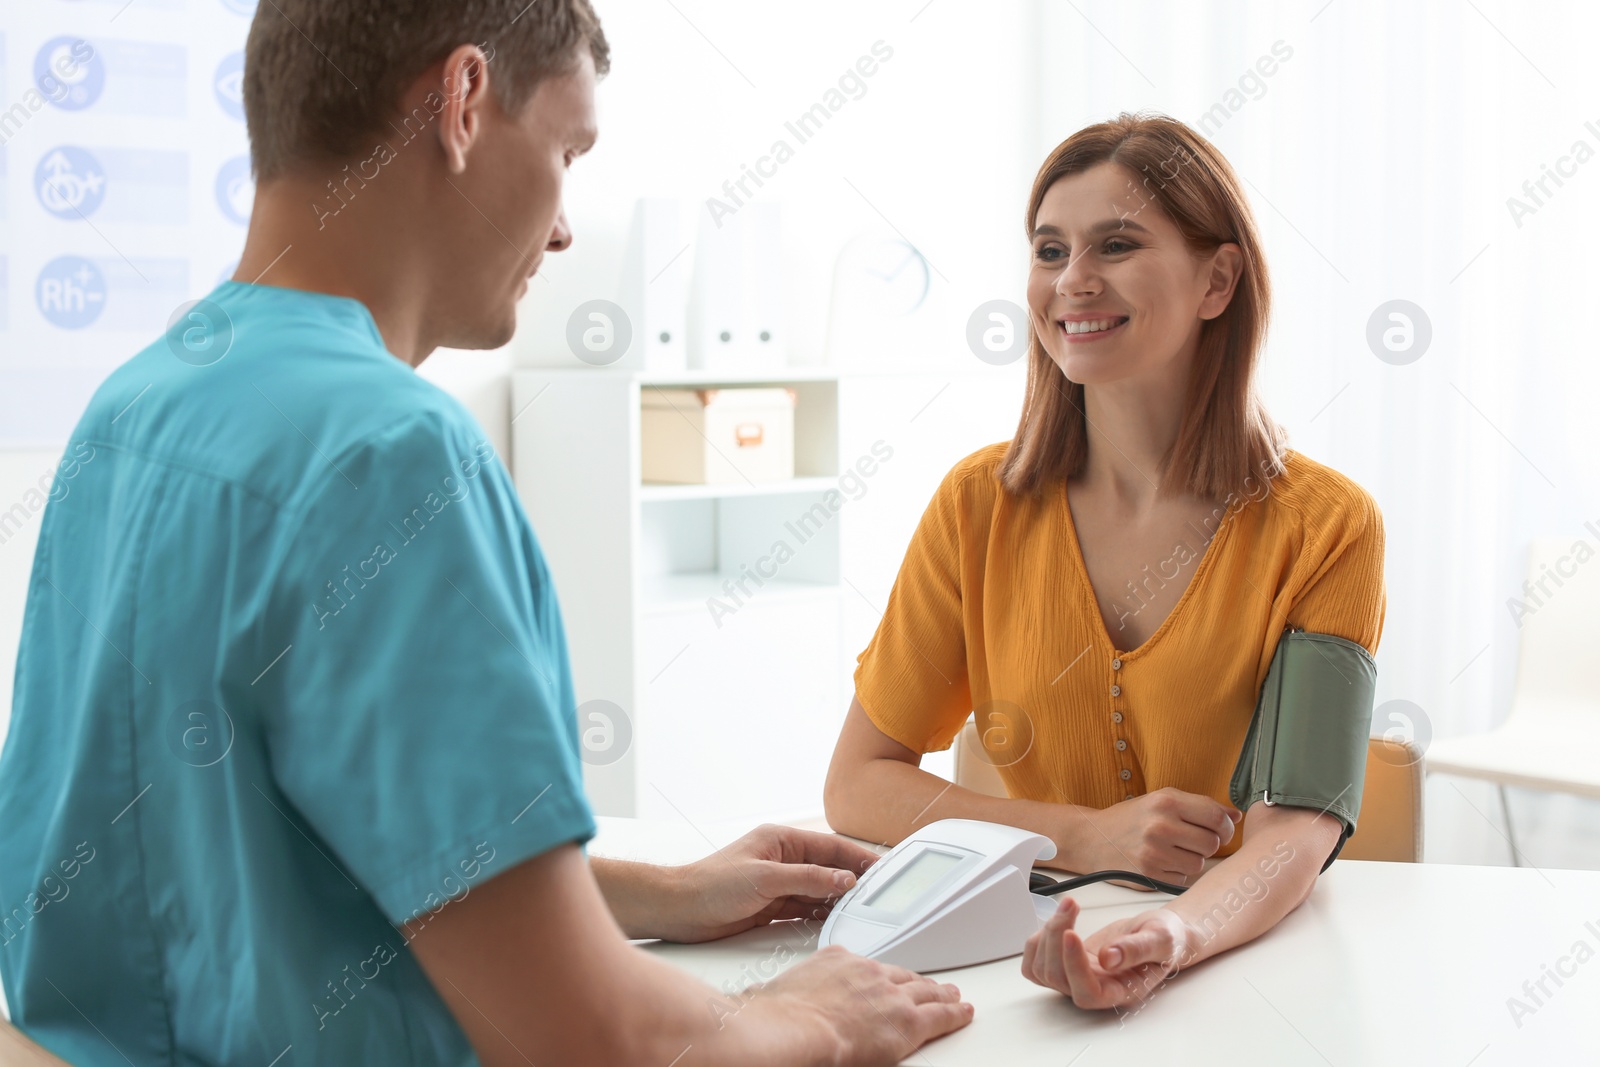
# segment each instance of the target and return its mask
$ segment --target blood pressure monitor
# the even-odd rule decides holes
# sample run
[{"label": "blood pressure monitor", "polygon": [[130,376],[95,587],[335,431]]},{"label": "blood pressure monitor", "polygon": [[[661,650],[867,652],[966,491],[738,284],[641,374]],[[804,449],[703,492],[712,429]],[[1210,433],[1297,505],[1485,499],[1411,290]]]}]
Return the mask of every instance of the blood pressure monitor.
[{"label": "blood pressure monitor", "polygon": [[863,956],[923,972],[967,966],[1020,954],[1026,941],[1058,907],[1054,900],[1030,893],[1029,877],[1035,860],[1052,858],[1057,850],[1048,837],[1017,828],[974,820],[947,819],[920,828],[872,866],[835,905],[820,934],[819,947],[837,944]]}]

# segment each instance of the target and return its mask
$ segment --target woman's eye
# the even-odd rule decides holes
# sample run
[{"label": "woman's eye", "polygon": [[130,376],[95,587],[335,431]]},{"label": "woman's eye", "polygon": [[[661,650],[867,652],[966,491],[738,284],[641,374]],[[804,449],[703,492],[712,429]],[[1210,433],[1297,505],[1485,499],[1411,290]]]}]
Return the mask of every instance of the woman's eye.
[{"label": "woman's eye", "polygon": [[[1128,241],[1118,238],[1114,238],[1105,242],[1102,248],[1105,253],[1111,255],[1119,255],[1136,249],[1138,246]],[[1040,261],[1053,262],[1061,260],[1067,257],[1067,251],[1057,246],[1051,245],[1043,247],[1036,251],[1036,256]]]}]

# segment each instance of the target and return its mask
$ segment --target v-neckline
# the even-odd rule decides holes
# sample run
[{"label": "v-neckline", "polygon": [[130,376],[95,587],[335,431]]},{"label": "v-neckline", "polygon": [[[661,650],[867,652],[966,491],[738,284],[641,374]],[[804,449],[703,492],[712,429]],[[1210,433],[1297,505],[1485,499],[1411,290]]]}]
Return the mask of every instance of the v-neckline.
[{"label": "v-neckline", "polygon": [[1144,655],[1172,627],[1208,572],[1226,532],[1232,528],[1234,516],[1248,504],[1226,513],[1213,536],[1203,550],[1201,558],[1182,594],[1157,629],[1135,649],[1119,650],[1106,628],[1082,552],[1065,481],[1060,486],[1060,505],[1068,533],[1077,579],[1092,616],[1096,638],[1120,660],[1125,661]]}]

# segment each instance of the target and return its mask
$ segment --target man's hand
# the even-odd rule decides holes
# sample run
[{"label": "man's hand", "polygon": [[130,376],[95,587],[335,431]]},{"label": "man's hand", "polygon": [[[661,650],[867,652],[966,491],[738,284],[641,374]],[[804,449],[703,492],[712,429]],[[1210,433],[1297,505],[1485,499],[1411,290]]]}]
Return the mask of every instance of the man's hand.
[{"label": "man's hand", "polygon": [[[529,1050],[539,1053],[541,1063],[761,1067],[861,1067],[898,1062],[923,1043],[968,1023],[973,1015],[955,988],[830,947],[794,964],[771,981],[734,994],[703,984],[677,965],[626,943],[591,875],[595,866],[572,843],[551,849],[489,879],[436,915],[410,945],[417,960],[470,1039],[483,1067],[527,1067]],[[757,833],[735,846],[737,867],[748,872],[763,854],[808,856],[813,837],[780,830]],[[622,864],[638,873],[670,870],[643,864]],[[838,854],[850,863],[857,853],[847,848]]]},{"label": "man's hand", "polygon": [[1025,944],[1021,973],[1031,981],[1069,995],[1078,1007],[1090,1009],[1114,1008],[1143,1002],[1166,978],[1194,956],[1192,931],[1182,918],[1166,908],[1155,909],[1109,924],[1085,940],[1073,929],[1080,907],[1072,897],[1065,895],[1056,913]]},{"label": "man's hand", "polygon": [[775,921],[800,918],[825,918],[834,901],[856,883],[857,876],[879,858],[875,853],[845,838],[775,825],[763,825],[716,853],[680,869],[681,893],[675,919],[661,936],[668,940],[690,942],[718,939]]},{"label": "man's hand", "polygon": [[1085,870],[1130,869],[1156,879],[1188,886],[1204,871],[1204,862],[1232,838],[1244,815],[1235,808],[1205,796],[1167,787],[1086,815],[1092,826],[1087,834],[1079,833]]},{"label": "man's hand", "polygon": [[834,901],[854,884],[858,875],[879,858],[875,853],[845,838],[774,825],[763,825],[702,860],[680,867],[665,868],[597,859],[591,865],[615,917],[629,936],[692,943],[725,937],[778,920],[826,917]]},{"label": "man's hand", "polygon": [[773,1033],[802,1019],[818,1022],[819,1047],[825,1054],[819,1061],[850,1067],[867,1067],[900,1062],[925,1043],[967,1025],[973,1018],[974,1006],[961,1000],[957,986],[942,984],[908,970],[859,957],[838,946],[827,946],[777,977],[752,991],[749,1012],[760,1019],[756,1029]]}]

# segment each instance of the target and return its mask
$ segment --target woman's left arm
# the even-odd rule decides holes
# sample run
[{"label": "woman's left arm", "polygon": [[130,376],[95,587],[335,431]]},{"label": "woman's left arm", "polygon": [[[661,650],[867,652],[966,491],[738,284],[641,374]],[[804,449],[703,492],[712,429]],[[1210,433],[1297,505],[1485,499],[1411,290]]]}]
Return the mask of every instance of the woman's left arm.
[{"label": "woman's left arm", "polygon": [[1219,861],[1187,891],[1164,906],[1110,924],[1084,939],[1073,928],[1078,912],[1077,902],[1065,895],[1056,914],[1026,944],[1022,968],[1028,979],[1070,995],[1080,1008],[1112,1008],[1142,1002],[1172,973],[1258,937],[1273,927],[1307,898],[1323,865],[1339,839],[1341,824],[1336,817],[1312,809],[1257,804],[1247,813],[1242,844],[1233,854]]}]

